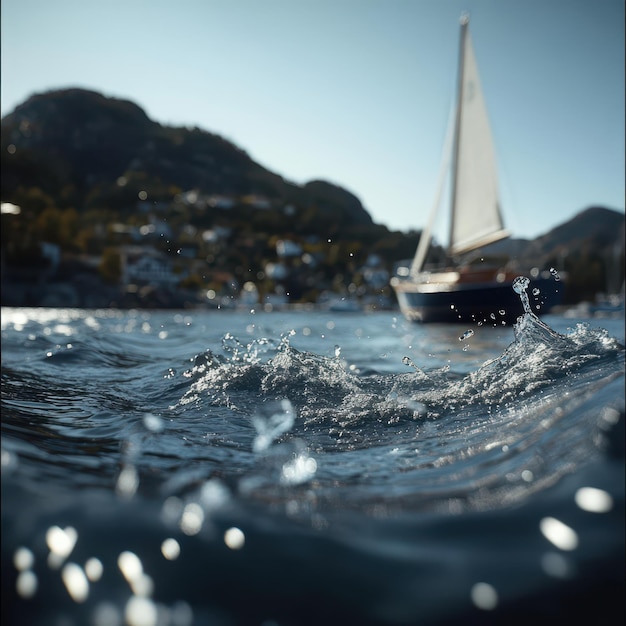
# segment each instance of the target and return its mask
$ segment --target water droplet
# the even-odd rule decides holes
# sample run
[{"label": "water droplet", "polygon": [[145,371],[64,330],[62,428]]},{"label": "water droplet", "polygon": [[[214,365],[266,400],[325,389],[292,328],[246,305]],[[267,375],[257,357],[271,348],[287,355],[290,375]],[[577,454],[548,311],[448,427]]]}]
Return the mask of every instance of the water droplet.
[{"label": "water droplet", "polygon": [[515,292],[519,295],[526,314],[532,314],[528,297],[526,290],[530,284],[530,280],[526,277],[522,276],[519,276],[515,278],[512,286]]},{"label": "water droplet", "polygon": [[156,604],[149,598],[132,595],[126,604],[124,612],[125,623],[134,626],[138,626],[141,624],[150,625],[156,625],[159,613]]},{"label": "water droplet", "polygon": [[565,579],[571,576],[572,568],[571,563],[562,555],[555,552],[546,552],[541,559],[541,566],[545,573],[551,577]]},{"label": "water droplet", "polygon": [[139,477],[137,471],[133,465],[127,465],[121,470],[116,483],[116,491],[120,497],[128,498],[132,498],[136,492],[139,485]]},{"label": "water droplet", "polygon": [[164,428],[164,423],[161,417],[148,413],[143,416],[143,423],[146,429],[154,433],[161,432]]},{"label": "water droplet", "polygon": [[560,281],[560,277],[556,269],[552,267],[550,268],[550,272],[553,277],[555,281]]},{"label": "water droplet", "polygon": [[70,555],[74,548],[78,537],[77,531],[72,527],[67,527],[63,529],[57,526],[51,526],[46,533],[46,542],[51,553],[52,553],[64,559]]},{"label": "water droplet", "polygon": [[469,329],[463,333],[459,338],[459,341],[463,341],[473,336],[474,335],[474,331],[471,329]]},{"label": "water droplet", "polygon": [[34,555],[31,550],[25,547],[20,547],[15,551],[13,561],[15,566],[17,570],[22,571],[32,568],[34,561]]},{"label": "water droplet", "polygon": [[521,294],[525,292],[530,282],[528,278],[523,276],[519,276],[514,279],[513,285],[513,289],[517,294]]},{"label": "water droplet", "polygon": [[493,610],[497,606],[499,601],[497,592],[494,587],[487,583],[482,582],[478,582],[471,588],[471,600],[477,608],[484,610]]},{"label": "water droplet", "polygon": [[579,541],[578,535],[574,529],[557,519],[552,517],[545,517],[540,522],[540,529],[545,538],[555,545],[558,548],[564,551],[569,551],[574,550],[578,547]]},{"label": "water droplet", "polygon": [[69,594],[74,601],[78,603],[84,602],[87,598],[89,594],[89,582],[82,568],[77,563],[69,563],[64,566],[61,574],[63,582]]},{"label": "water droplet", "polygon": [[161,545],[161,552],[166,559],[172,561],[177,559],[180,554],[180,545],[176,539],[172,538],[167,538]]},{"label": "water droplet", "polygon": [[232,550],[238,550],[244,547],[245,543],[245,535],[242,530],[236,527],[231,527],[225,531],[224,536],[224,541],[227,546]]},{"label": "water droplet", "polygon": [[607,492],[600,489],[589,487],[583,487],[578,489],[575,495],[575,501],[580,508],[586,511],[598,513],[605,513],[609,511],[613,508],[613,497]]},{"label": "water droplet", "polygon": [[181,530],[188,536],[193,536],[199,533],[204,523],[205,517],[204,511],[198,503],[194,502],[190,502],[185,506],[179,524]]},{"label": "water droplet", "polygon": [[537,296],[541,293],[540,292],[539,288],[534,288],[532,292],[533,294],[533,295]]},{"label": "water droplet", "polygon": [[256,452],[261,452],[267,449],[275,439],[291,429],[294,423],[296,415],[296,411],[290,401],[285,398],[278,402],[271,402],[260,407],[252,418],[253,425],[257,431],[257,435],[254,440],[252,449]]},{"label": "water droplet", "polygon": [[38,579],[34,572],[30,570],[26,570],[19,573],[16,582],[16,590],[19,596],[26,599],[32,598],[36,593],[38,586]]},{"label": "water droplet", "polygon": [[307,482],[315,475],[317,468],[317,461],[306,453],[302,453],[297,456],[291,461],[283,465],[281,479],[281,483],[291,485],[301,484]]},{"label": "water droplet", "polygon": [[86,562],[84,567],[85,573],[88,579],[92,582],[96,582],[101,579],[103,572],[103,565],[101,561],[94,557],[90,557]]}]

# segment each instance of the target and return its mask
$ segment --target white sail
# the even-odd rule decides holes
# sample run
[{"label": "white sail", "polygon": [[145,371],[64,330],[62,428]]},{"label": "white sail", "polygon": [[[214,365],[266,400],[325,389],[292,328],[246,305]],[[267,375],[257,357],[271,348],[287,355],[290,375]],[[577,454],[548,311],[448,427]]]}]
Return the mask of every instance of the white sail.
[{"label": "white sail", "polygon": [[460,254],[508,237],[510,233],[504,229],[499,205],[495,153],[488,119],[470,34],[466,22],[462,24],[461,59],[456,130],[455,164],[453,172],[452,209],[449,250],[450,255]]}]

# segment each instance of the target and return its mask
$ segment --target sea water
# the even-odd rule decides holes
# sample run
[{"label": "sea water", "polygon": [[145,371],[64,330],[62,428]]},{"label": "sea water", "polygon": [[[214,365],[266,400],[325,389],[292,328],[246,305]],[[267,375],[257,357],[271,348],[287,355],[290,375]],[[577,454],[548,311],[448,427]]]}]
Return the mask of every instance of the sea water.
[{"label": "sea water", "polygon": [[414,325],[395,312],[333,314],[319,311],[155,311],[2,309],[2,625],[133,626],[352,624],[483,624],[550,623],[587,617],[596,625],[624,615],[624,322],[620,320],[581,320],[525,314],[514,327]]}]

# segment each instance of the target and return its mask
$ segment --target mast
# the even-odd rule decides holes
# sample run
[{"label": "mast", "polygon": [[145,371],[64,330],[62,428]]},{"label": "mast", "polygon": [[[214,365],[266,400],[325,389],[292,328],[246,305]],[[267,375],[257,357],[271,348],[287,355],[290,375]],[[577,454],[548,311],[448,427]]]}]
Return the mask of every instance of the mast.
[{"label": "mast", "polygon": [[452,246],[455,222],[457,185],[457,176],[460,144],[459,140],[462,121],[462,105],[464,94],[464,71],[465,43],[467,30],[469,22],[469,13],[463,13],[460,18],[460,37],[457,90],[457,94],[453,150],[451,174],[451,208],[448,245],[448,254]]},{"label": "mast", "polygon": [[435,201],[427,227],[422,233],[410,270],[410,275],[416,279],[422,270],[430,244],[435,215],[440,207],[441,196],[446,182],[445,174],[449,173],[450,180],[449,217],[449,238],[447,246],[447,255],[451,261],[454,257],[508,237],[510,233],[504,227],[499,200],[495,151],[475,56],[468,27],[469,15],[463,14],[460,20],[460,40],[457,76],[458,85],[451,109],[451,117],[444,147],[444,157]]}]

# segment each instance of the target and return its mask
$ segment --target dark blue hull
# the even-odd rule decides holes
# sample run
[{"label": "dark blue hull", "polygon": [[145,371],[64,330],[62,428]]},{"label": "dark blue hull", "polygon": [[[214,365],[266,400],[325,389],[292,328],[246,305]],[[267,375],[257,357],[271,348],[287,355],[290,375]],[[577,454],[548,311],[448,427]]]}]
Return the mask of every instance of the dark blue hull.
[{"label": "dark blue hull", "polygon": [[[511,281],[482,283],[446,283],[439,285],[431,283],[415,283],[408,281],[399,281],[394,287],[400,308],[405,317],[411,321],[423,323],[479,323],[499,325],[512,325],[525,312],[520,296],[513,290]],[[545,314],[562,302],[562,283],[552,279],[539,278],[531,280],[527,293],[532,311],[537,315]]]}]

